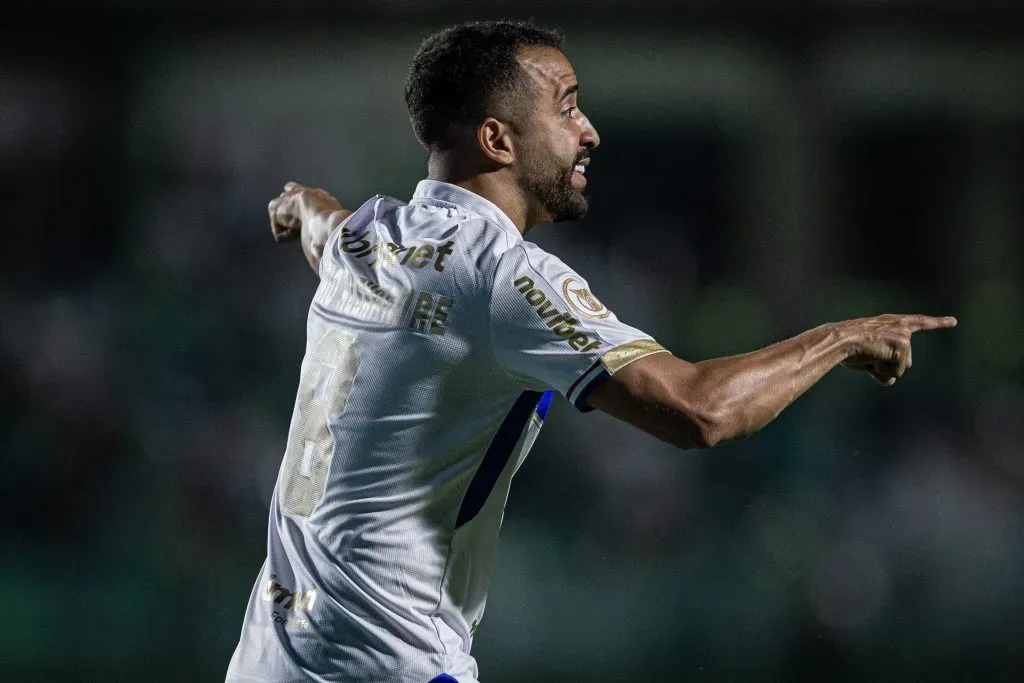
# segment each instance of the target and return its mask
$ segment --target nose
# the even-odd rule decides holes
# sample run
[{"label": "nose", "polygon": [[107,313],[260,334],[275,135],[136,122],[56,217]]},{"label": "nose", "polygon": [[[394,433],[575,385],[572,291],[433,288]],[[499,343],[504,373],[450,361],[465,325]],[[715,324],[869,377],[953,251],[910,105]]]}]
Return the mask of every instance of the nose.
[{"label": "nose", "polygon": [[600,142],[600,137],[596,129],[587,117],[582,116],[583,129],[580,136],[580,145],[590,150],[599,146]]}]

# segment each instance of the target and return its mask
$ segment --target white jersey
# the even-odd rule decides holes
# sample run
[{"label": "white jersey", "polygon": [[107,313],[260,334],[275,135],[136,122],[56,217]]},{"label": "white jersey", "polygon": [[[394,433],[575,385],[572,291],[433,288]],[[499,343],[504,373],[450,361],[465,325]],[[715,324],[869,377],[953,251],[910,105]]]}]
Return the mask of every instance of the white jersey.
[{"label": "white jersey", "polygon": [[469,651],[485,605],[493,557],[511,479],[540,431],[555,389],[583,411],[588,391],[629,362],[663,350],[647,335],[618,321],[590,292],[588,283],[560,260],[524,239],[500,208],[470,191],[446,183],[424,180],[408,204],[382,195],[369,200],[332,233],[320,265],[321,281],[308,314],[306,351],[286,451],[271,503],[267,558],[248,603],[239,643],[228,670],[227,681],[372,681],[376,683],[425,683],[444,673],[461,683],[476,682],[477,666]]}]

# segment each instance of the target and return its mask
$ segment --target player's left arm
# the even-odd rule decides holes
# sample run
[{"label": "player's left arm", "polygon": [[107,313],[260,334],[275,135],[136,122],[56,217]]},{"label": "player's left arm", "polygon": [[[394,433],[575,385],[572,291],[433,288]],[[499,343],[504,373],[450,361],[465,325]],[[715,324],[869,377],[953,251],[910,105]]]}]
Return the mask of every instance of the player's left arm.
[{"label": "player's left arm", "polygon": [[299,239],[305,256],[314,273],[319,274],[319,266],[327,240],[335,228],[353,212],[343,209],[337,199],[323,189],[307,187],[293,181],[286,184],[283,192],[269,203],[268,209],[272,232],[276,242],[283,243]]}]

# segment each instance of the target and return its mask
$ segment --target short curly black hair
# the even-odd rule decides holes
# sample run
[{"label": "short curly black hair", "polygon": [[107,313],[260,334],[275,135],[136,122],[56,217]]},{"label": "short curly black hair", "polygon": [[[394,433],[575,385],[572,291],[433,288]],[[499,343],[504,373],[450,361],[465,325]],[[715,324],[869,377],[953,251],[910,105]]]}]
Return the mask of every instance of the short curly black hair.
[{"label": "short curly black hair", "polygon": [[465,23],[447,28],[431,36],[424,41],[412,61],[405,88],[405,96],[412,125],[419,141],[430,151],[449,149],[488,116],[506,118],[511,116],[514,103],[523,86],[522,70],[516,60],[519,50],[528,46],[544,46],[563,50],[564,36],[561,31],[543,28],[531,22],[502,20]]}]

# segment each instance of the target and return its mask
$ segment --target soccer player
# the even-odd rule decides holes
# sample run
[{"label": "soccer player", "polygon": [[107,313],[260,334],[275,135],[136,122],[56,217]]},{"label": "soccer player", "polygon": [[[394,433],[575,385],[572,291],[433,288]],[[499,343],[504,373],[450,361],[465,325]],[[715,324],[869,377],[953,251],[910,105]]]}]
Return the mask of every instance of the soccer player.
[{"label": "soccer player", "polygon": [[415,133],[429,152],[428,173],[408,202],[378,195],[350,213],[325,191],[290,183],[269,208],[275,236],[282,241],[297,237],[320,282],[308,314],[307,343],[288,441],[270,509],[267,558],[252,593],[227,681],[372,681],[380,683],[475,682],[479,671],[469,651],[485,606],[491,564],[510,482],[543,424],[555,391],[582,411],[597,408],[682,448],[703,448],[755,433],[837,364],[862,369],[889,386],[911,366],[911,333],[955,326],[955,319],[892,314],[827,324],[753,353],[693,363],[677,358],[649,336],[621,321],[596,298],[586,280],[562,261],[522,238],[536,222],[578,219],[587,211],[588,164],[601,138],[578,105],[577,77],[562,51],[562,34],[525,23],[487,22],[450,27],[426,39],[412,62],[405,95]]}]

